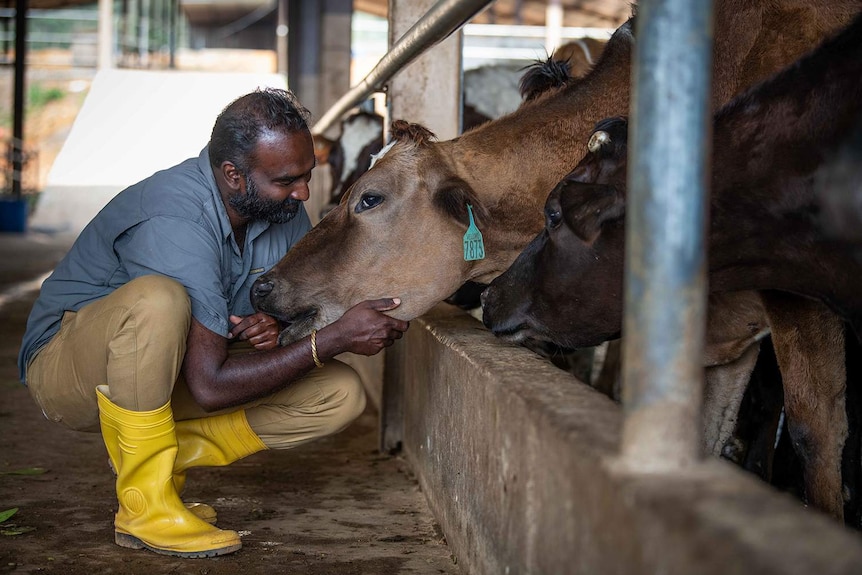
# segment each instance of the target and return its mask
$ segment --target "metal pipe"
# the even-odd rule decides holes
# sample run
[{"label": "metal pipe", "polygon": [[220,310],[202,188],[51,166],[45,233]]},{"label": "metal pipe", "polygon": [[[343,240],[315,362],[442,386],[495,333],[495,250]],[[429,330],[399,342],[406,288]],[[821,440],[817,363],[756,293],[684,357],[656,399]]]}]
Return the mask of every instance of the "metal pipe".
[{"label": "metal pipe", "polygon": [[28,6],[28,0],[16,0],[15,25],[15,50],[14,73],[13,106],[13,137],[11,145],[12,180],[12,194],[16,200],[22,200],[24,159],[24,132],[26,101],[26,49],[27,27],[26,17]]},{"label": "metal pipe", "polygon": [[702,365],[706,302],[706,257],[705,250],[709,144],[711,137],[710,90],[712,46],[712,0],[642,0],[638,3],[636,56],[634,60],[626,228],[625,316],[623,326],[623,401],[625,416],[621,449],[623,465],[639,470],[676,469],[699,460],[701,452]]},{"label": "metal pipe", "polygon": [[101,70],[113,68],[113,59],[114,47],[113,42],[114,38],[113,21],[114,23],[113,0],[98,0],[98,25],[97,62],[97,69]]},{"label": "metal pipe", "polygon": [[564,16],[563,6],[561,0],[548,0],[546,6],[545,29],[545,47],[547,54],[553,54],[561,44],[561,30],[563,26]]},{"label": "metal pipe", "polygon": [[179,0],[168,0],[169,6],[169,36],[168,40],[169,44],[169,69],[176,69],[177,35],[177,23],[179,11]]},{"label": "metal pipe", "polygon": [[383,85],[404,67],[423,53],[426,49],[443,40],[462,26],[483,8],[489,4],[491,0],[440,0],[408,30],[368,74],[368,75],[341,97],[317,122],[312,129],[313,134],[322,134],[334,124],[344,114],[374,93],[383,89]]}]

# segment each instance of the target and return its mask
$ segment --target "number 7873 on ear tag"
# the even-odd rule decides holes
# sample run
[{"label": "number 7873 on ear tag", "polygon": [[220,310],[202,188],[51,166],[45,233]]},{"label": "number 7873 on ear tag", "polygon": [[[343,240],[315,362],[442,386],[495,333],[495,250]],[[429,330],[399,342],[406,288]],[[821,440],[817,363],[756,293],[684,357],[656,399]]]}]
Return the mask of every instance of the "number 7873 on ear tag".
[{"label": "number 7873 on ear tag", "polygon": [[482,234],[476,226],[475,223],[471,205],[467,203],[469,218],[469,226],[463,238],[464,258],[465,261],[471,261],[484,259],[485,253]]}]

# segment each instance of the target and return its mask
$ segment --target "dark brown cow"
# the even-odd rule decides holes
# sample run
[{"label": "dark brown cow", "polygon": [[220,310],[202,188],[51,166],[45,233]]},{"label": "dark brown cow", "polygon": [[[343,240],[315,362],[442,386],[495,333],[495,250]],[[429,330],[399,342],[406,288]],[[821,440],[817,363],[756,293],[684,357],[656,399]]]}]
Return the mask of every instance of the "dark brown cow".
[{"label": "dark brown cow", "polygon": [[[712,192],[710,197],[709,284],[711,291],[777,290],[819,299],[859,329],[862,312],[862,265],[852,250],[825,235],[817,219],[818,196],[813,185],[840,143],[846,140],[862,110],[862,19],[860,15],[849,28],[786,70],[729,103],[716,114],[714,123]],[[601,122],[591,141],[603,140],[553,191],[545,204],[546,226],[506,272],[497,278],[484,294],[484,322],[496,334],[517,341],[535,339],[569,347],[594,345],[619,334],[622,323],[622,290],[624,237],[626,121],[620,117]],[[812,387],[788,385],[785,381],[785,403],[789,431],[804,466],[812,500],[819,487],[813,484],[824,465],[834,469],[839,461],[819,449],[825,444],[841,446],[845,432],[843,386]],[[826,361],[843,360],[843,340],[831,340],[828,331],[822,344]],[[789,321],[801,298],[772,293],[772,302],[784,302],[792,312],[782,317]],[[773,324],[773,332],[794,338],[795,324]],[[805,357],[786,360],[797,364],[798,371],[809,369]],[[840,486],[832,485],[833,499],[840,498]],[[825,313],[823,322],[833,321]]]},{"label": "dark brown cow", "polygon": [[825,236],[843,243],[850,244],[856,252],[857,259],[862,261],[862,117],[860,117],[852,134],[836,153],[819,172],[815,185],[820,211],[819,222]]}]

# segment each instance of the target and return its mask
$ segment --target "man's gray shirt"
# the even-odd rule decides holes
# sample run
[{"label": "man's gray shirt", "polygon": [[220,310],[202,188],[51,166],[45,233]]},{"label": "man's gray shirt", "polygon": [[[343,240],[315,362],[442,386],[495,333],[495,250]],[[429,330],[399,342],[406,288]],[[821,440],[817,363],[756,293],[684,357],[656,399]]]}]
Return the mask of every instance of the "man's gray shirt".
[{"label": "man's gray shirt", "polygon": [[236,246],[227,213],[216,184],[209,161],[208,151],[205,147],[198,158],[192,158],[172,168],[161,171],[119,193],[84,229],[69,252],[45,282],[30,314],[18,359],[21,380],[26,384],[26,367],[34,354],[58,332],[65,311],[76,311],[140,276],[155,274],[171,277],[184,285],[190,297],[192,316],[210,330],[226,336],[230,328],[229,315],[247,316],[253,313],[249,295],[253,281],[272,266],[312,227],[303,207],[289,223],[277,224],[257,221],[249,223],[243,252]]}]

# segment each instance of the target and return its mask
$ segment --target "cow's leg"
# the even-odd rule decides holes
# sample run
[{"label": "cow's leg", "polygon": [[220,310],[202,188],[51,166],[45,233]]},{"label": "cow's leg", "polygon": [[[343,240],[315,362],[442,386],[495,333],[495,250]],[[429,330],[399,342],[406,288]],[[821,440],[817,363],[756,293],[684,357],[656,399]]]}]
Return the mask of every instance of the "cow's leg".
[{"label": "cow's leg", "polygon": [[719,456],[736,428],[740,407],[758,358],[761,340],[769,334],[768,323],[760,295],[753,291],[709,294],[706,339],[704,349],[705,382],[703,406],[703,419],[704,445],[707,453]]},{"label": "cow's leg", "polygon": [[760,346],[758,341],[749,346],[747,350],[734,360],[722,365],[707,366],[705,370],[705,384],[703,404],[703,420],[704,444],[706,453],[716,456],[720,456],[724,447],[732,435],[736,427],[740,406],[757,360]]},{"label": "cow's leg", "polygon": [[763,291],[763,300],[771,325],[774,348],[782,374],[787,428],[802,465],[808,503],[843,521],[843,501],[841,475],[841,457],[848,429],[845,402],[846,380],[843,321],[821,303],[779,292]]}]

